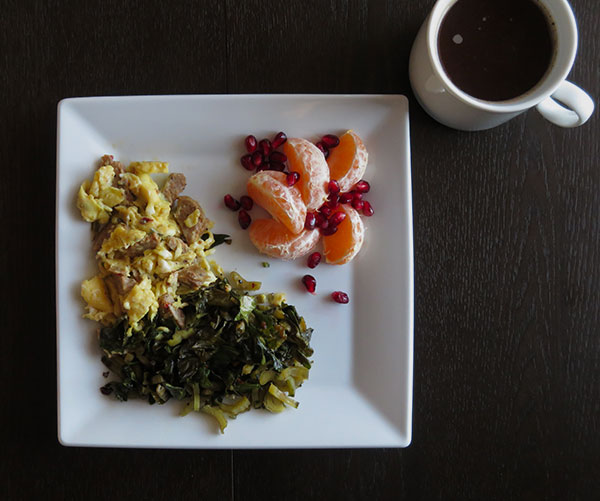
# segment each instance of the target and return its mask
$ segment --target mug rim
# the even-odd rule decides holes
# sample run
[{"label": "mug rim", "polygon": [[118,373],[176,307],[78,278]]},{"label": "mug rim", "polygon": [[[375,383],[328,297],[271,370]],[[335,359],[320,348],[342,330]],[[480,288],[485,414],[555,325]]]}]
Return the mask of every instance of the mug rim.
[{"label": "mug rim", "polygon": [[[564,19],[558,20],[553,15],[557,37],[554,63],[555,65],[532,90],[509,100],[501,101],[487,101],[472,96],[463,91],[452,82],[443,68],[438,52],[438,36],[442,21],[451,6],[459,0],[437,0],[427,22],[427,51],[432,67],[445,86],[446,90],[468,105],[484,111],[502,113],[523,111],[533,107],[551,95],[566,78],[572,68],[576,55],[578,40],[577,26],[573,12],[567,0],[537,0],[551,13],[548,4],[552,3],[563,11]],[[559,68],[555,63],[562,50],[569,53],[566,63]]]}]

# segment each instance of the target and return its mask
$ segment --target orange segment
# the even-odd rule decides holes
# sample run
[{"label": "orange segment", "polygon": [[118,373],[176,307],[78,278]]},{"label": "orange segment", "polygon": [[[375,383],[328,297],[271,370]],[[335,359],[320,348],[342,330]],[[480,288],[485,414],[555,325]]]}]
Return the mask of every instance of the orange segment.
[{"label": "orange segment", "polygon": [[318,230],[305,230],[298,234],[293,234],[281,223],[272,219],[256,219],[252,224],[249,230],[249,235],[252,242],[259,251],[269,256],[288,260],[300,257],[311,251],[318,242],[320,235]]},{"label": "orange segment", "polygon": [[345,192],[350,191],[355,184],[362,178],[366,169],[368,161],[368,154],[363,142],[357,134],[350,130],[341,136],[339,145],[331,150],[327,162],[330,172],[330,178],[338,181],[341,192]]},{"label": "orange segment", "polygon": [[327,263],[332,264],[345,264],[352,260],[360,250],[363,244],[365,231],[364,225],[358,212],[350,206],[345,205],[341,205],[339,210],[346,212],[346,218],[339,224],[337,232],[332,235],[323,237],[323,241],[324,255]]},{"label": "orange segment", "polygon": [[289,168],[290,172],[295,171],[300,174],[300,179],[296,185],[299,188],[306,206],[309,211],[318,209],[327,200],[327,187],[329,180],[329,170],[323,154],[315,145],[305,139],[297,138],[289,138],[283,146],[283,150],[288,160]]},{"label": "orange segment", "polygon": [[299,190],[295,186],[289,187],[286,182],[286,174],[275,171],[261,171],[251,176],[247,183],[247,191],[249,196],[258,204],[270,213],[272,217],[279,221],[289,230],[294,234],[298,234],[303,230],[307,211]]}]

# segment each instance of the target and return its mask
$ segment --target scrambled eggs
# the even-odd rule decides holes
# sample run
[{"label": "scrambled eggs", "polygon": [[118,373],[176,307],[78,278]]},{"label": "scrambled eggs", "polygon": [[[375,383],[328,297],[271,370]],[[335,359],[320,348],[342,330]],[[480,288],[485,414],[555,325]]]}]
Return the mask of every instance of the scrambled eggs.
[{"label": "scrambled eggs", "polygon": [[192,291],[215,281],[216,277],[207,261],[208,250],[213,243],[212,224],[205,216],[199,204],[188,197],[178,197],[185,184],[185,177],[181,174],[171,174],[161,191],[150,174],[156,173],[168,173],[168,164],[161,162],[133,162],[126,169],[109,155],[103,157],[92,181],[84,181],[78,192],[77,205],[84,220],[92,224],[94,248],[99,269],[99,274],[81,283],[81,295],[87,304],[85,317],[109,325],[124,317],[128,319],[129,333],[139,328],[138,322],[147,315],[153,320],[160,308],[168,309],[174,314],[183,305],[179,294]]}]

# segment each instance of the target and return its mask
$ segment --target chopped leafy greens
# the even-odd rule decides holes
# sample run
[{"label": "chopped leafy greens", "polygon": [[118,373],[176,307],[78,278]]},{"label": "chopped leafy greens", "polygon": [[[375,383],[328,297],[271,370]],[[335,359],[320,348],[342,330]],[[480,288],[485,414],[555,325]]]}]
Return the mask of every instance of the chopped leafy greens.
[{"label": "chopped leafy greens", "polygon": [[234,288],[224,278],[207,287],[184,296],[185,328],[179,328],[172,318],[164,318],[158,315],[152,320],[143,318],[141,330],[128,334],[127,320],[110,327],[101,328],[98,342],[104,354],[101,360],[119,380],[109,382],[101,388],[102,393],[124,401],[134,397],[146,398],[150,404],[163,403],[173,398],[187,402],[182,414],[192,411],[201,411],[215,417],[222,432],[227,424],[226,416],[231,418],[252,408],[265,408],[273,412],[282,411],[283,403],[297,408],[297,402],[290,397],[308,376],[313,351],[310,345],[312,331],[298,314],[294,306],[288,305],[275,295],[269,295],[273,301],[268,303],[265,295],[251,296]]},{"label": "chopped leafy greens", "polygon": [[232,241],[231,237],[229,235],[225,234],[213,234],[214,241],[211,246],[206,250],[208,250],[212,249],[224,243],[228,245],[231,245]]}]

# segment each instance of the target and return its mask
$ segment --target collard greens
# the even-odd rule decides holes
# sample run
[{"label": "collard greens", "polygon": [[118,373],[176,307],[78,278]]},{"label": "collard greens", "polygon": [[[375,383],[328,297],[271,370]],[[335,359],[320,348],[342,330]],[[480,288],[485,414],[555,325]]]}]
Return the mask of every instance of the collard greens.
[{"label": "collard greens", "polygon": [[146,399],[150,404],[163,403],[172,398],[186,402],[182,414],[192,411],[202,411],[213,416],[223,432],[228,418],[252,408],[264,408],[273,412],[280,412],[285,404],[297,407],[297,402],[293,398],[296,389],[306,379],[311,365],[309,359],[313,352],[310,345],[312,331],[298,315],[294,306],[287,305],[280,296],[250,295],[236,290],[223,278],[213,284],[183,297],[185,318],[185,328],[178,327],[172,319],[157,315],[153,321],[143,318],[141,330],[128,333],[126,321],[100,329],[99,341],[103,354],[102,361],[119,379],[102,386],[101,391],[123,401],[136,396]]}]

